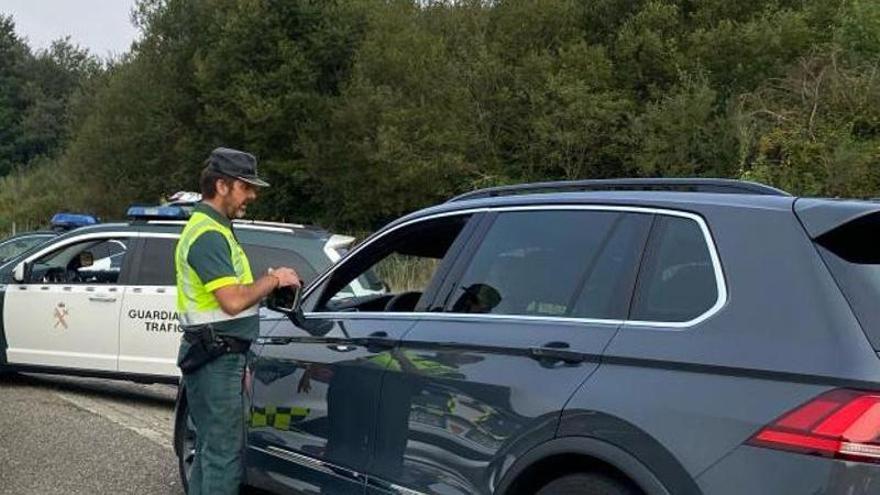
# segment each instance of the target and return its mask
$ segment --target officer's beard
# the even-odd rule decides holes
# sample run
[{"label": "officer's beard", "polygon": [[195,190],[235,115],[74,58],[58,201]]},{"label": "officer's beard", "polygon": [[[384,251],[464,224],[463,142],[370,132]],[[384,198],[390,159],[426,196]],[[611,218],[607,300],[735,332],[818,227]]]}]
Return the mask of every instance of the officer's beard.
[{"label": "officer's beard", "polygon": [[247,203],[244,203],[234,208],[230,217],[232,219],[241,219],[245,217],[247,212]]},{"label": "officer's beard", "polygon": [[232,201],[229,200],[232,198],[228,198],[224,203],[222,211],[225,213],[226,217],[231,220],[244,218],[246,214],[247,206],[247,202],[237,205]]}]

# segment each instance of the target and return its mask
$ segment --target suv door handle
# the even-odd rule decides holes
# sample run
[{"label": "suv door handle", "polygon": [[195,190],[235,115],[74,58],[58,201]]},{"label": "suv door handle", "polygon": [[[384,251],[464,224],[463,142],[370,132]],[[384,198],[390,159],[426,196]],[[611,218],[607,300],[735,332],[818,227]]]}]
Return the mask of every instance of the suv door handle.
[{"label": "suv door handle", "polygon": [[540,347],[533,347],[529,348],[529,354],[536,359],[543,360],[562,361],[571,364],[581,363],[587,359],[583,353],[569,350],[570,346],[567,342],[549,342]]},{"label": "suv door handle", "polygon": [[116,298],[114,297],[98,296],[90,296],[89,299],[90,301],[99,302],[115,302]]}]

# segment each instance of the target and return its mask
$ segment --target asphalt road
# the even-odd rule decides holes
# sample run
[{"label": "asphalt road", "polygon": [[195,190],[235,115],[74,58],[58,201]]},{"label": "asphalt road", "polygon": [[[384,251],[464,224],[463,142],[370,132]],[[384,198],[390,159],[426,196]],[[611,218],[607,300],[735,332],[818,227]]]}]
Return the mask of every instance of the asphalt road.
[{"label": "asphalt road", "polygon": [[144,385],[127,382],[42,375],[0,375],[0,494],[147,494],[182,495],[175,457],[171,445],[176,387],[165,385]]}]

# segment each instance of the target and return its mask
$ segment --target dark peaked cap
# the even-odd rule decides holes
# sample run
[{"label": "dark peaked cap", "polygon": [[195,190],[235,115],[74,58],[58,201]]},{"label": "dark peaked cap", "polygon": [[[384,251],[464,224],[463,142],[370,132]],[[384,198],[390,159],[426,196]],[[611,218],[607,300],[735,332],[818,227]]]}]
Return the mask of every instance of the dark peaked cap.
[{"label": "dark peaked cap", "polygon": [[264,187],[269,187],[268,183],[258,177],[256,168],[257,160],[252,154],[230,148],[218,147],[212,151],[207,161],[209,169],[215,172],[232,177],[257,186]]}]

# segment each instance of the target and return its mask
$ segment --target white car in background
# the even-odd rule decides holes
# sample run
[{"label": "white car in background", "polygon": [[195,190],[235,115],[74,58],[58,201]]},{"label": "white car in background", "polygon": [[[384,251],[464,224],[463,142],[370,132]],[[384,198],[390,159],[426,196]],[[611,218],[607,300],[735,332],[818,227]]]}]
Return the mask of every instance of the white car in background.
[{"label": "white car in background", "polygon": [[[102,224],[80,228],[59,236],[32,250],[0,270],[0,371],[26,371],[120,378],[151,382],[159,381],[176,382],[179,376],[176,360],[181,331],[177,321],[174,264],[174,249],[185,222],[185,212],[178,207],[132,209],[130,222]],[[319,228],[293,224],[247,221],[235,221],[233,226],[256,274],[265,273],[268,267],[289,266],[295,268],[305,282],[311,281],[343,256],[355,239],[349,236],[335,235]],[[368,296],[386,292],[384,284],[371,275],[358,278],[346,289],[351,296]]]}]

